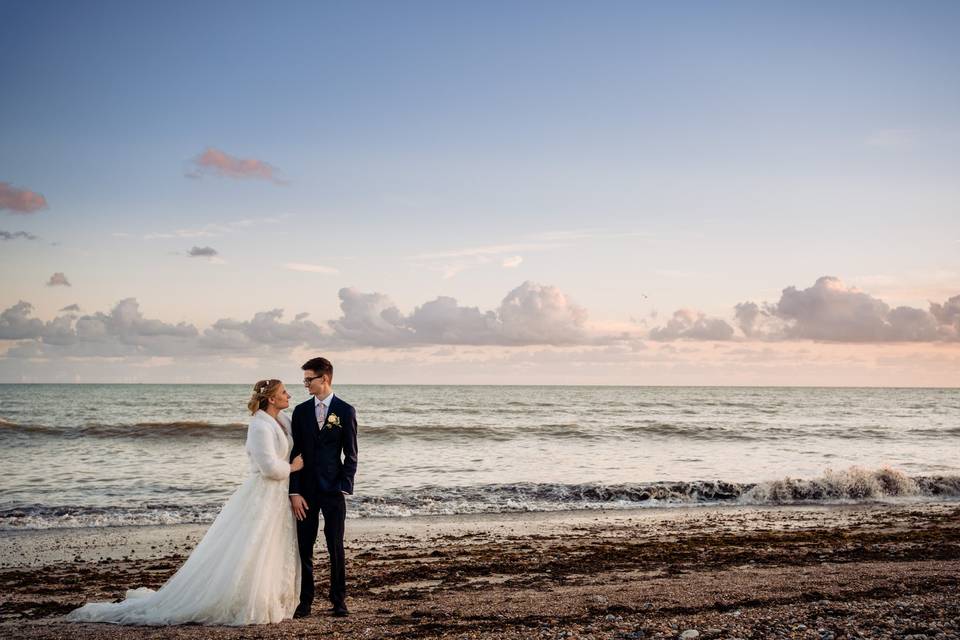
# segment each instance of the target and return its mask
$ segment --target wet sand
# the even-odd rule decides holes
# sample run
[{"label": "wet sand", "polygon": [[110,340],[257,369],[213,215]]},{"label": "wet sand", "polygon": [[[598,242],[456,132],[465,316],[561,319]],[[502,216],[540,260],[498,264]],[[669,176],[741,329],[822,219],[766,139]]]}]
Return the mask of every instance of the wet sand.
[{"label": "wet sand", "polygon": [[[935,504],[673,509],[348,520],[347,549],[350,618],[333,619],[316,603],[313,617],[274,625],[237,628],[189,626],[160,628],[64,623],[60,616],[87,601],[119,599],[127,587],[158,587],[173,573],[205,530],[206,526],[132,527],[0,533],[0,637],[37,638],[623,638],[750,638],[960,638],[960,503]],[[325,567],[325,551],[318,545],[317,562]]]}]

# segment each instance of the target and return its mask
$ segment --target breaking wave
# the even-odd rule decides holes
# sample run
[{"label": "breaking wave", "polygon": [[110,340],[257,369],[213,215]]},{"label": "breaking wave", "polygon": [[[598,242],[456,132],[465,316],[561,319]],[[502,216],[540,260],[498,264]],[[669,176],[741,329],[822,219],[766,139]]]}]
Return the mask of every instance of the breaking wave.
[{"label": "breaking wave", "polygon": [[0,419],[0,429],[6,429],[13,433],[53,435],[66,438],[89,437],[221,437],[245,437],[247,424],[243,423],[214,423],[203,421],[141,422],[129,424],[112,424],[90,423],[79,426],[63,428],[40,424],[22,424]]},{"label": "breaking wave", "polygon": [[[829,471],[814,479],[783,479],[757,483],[741,483],[720,481],[660,482],[609,485],[595,484],[521,483],[450,487],[426,486],[406,491],[392,491],[379,496],[361,495],[350,498],[349,517],[420,516],[465,514],[660,507],[775,505],[819,505],[911,501],[919,502],[960,500],[960,475],[910,476],[891,468],[871,469],[852,467],[842,471]],[[0,508],[0,530],[46,529],[88,527],[206,523],[212,521],[222,506],[222,502],[198,505],[156,504],[134,507],[97,507],[25,505]]]}]

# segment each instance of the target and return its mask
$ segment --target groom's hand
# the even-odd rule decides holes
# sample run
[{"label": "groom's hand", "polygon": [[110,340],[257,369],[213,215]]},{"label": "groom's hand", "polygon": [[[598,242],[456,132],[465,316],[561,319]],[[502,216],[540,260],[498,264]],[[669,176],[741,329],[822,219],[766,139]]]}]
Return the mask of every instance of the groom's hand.
[{"label": "groom's hand", "polygon": [[292,510],[296,518],[301,521],[305,519],[308,508],[307,503],[303,497],[298,495],[291,495],[290,498]]}]

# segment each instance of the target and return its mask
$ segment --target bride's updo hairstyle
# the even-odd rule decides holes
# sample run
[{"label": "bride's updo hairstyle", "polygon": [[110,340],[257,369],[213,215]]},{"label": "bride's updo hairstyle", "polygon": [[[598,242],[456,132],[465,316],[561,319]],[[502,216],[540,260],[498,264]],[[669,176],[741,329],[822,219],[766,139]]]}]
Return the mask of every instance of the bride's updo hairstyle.
[{"label": "bride's updo hairstyle", "polygon": [[282,382],[276,379],[267,379],[259,381],[254,385],[253,392],[247,406],[252,415],[259,410],[265,410],[269,404],[268,400],[278,389]]}]

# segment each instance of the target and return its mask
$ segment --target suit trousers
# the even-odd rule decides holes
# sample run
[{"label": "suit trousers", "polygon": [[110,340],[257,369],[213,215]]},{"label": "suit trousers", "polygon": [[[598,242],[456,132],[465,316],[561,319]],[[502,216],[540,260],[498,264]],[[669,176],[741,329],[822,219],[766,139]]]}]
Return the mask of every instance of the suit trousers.
[{"label": "suit trousers", "polygon": [[324,521],[324,533],[330,564],[330,585],[328,595],[329,599],[334,606],[345,605],[346,587],[344,543],[345,517],[345,498],[342,492],[319,494],[309,501],[305,519],[297,522],[297,533],[302,577],[299,608],[309,610],[315,595],[315,588],[313,566],[313,551],[318,534],[320,514]]}]

